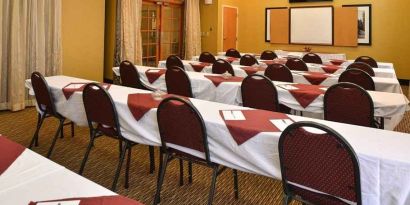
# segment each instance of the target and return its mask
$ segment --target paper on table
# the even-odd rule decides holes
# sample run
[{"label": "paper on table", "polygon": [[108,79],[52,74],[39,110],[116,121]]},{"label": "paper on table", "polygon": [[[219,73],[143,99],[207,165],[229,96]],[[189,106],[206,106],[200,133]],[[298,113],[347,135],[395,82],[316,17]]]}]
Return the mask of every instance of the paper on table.
[{"label": "paper on table", "polygon": [[73,200],[71,201],[61,201],[49,202],[45,202],[37,203],[37,205],[78,205],[80,204],[80,200]]},{"label": "paper on table", "polygon": [[80,88],[85,85],[81,83],[77,84],[71,84],[64,88],[76,89]]},{"label": "paper on table", "polygon": [[156,73],[161,71],[159,70],[150,70],[147,72],[152,73]]},{"label": "paper on table", "polygon": [[245,118],[242,112],[240,111],[222,111],[223,115],[225,120],[245,120]]},{"label": "paper on table", "polygon": [[327,91],[328,88],[320,88],[321,90],[326,91]]},{"label": "paper on table", "polygon": [[293,124],[293,121],[290,119],[277,119],[273,120],[270,120],[272,124],[274,124],[280,131],[284,131],[289,125]]},{"label": "paper on table", "polygon": [[280,87],[286,90],[295,90],[300,89],[296,87],[291,85],[277,85]]}]

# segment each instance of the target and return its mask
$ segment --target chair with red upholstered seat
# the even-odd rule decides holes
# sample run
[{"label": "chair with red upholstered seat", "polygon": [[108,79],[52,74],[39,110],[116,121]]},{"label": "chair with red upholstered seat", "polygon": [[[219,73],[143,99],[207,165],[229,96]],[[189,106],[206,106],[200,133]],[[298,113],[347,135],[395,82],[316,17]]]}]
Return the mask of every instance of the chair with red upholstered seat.
[{"label": "chair with red upholstered seat", "polygon": [[369,56],[361,56],[357,58],[356,58],[355,62],[360,62],[365,63],[369,65],[374,68],[378,68],[378,64],[376,60]]},{"label": "chair with red upholstered seat", "polygon": [[288,204],[293,200],[299,201],[305,204],[321,204],[344,205],[353,204],[362,205],[360,174],[358,158],[350,144],[338,133],[329,127],[313,122],[296,122],[285,129],[282,133],[279,140],[279,154],[282,180],[284,195],[284,204]]},{"label": "chair with red upholstered seat", "polygon": [[188,97],[193,98],[191,83],[189,78],[185,71],[181,68],[176,66],[168,68],[165,74],[165,79],[166,83],[167,91],[170,94],[174,94]]},{"label": "chair with red upholstered seat", "polygon": [[243,106],[257,109],[261,109],[276,112],[280,112],[279,107],[278,94],[275,86],[271,80],[264,76],[257,74],[247,76],[242,82],[241,89]]},{"label": "chair with red upholstered seat", "polygon": [[264,75],[273,81],[275,81],[288,82],[293,83],[293,76],[290,70],[286,65],[278,64],[270,64],[266,69]]},{"label": "chair with red upholstered seat", "polygon": [[308,53],[304,55],[302,59],[305,63],[321,64],[323,63],[323,62],[320,56],[314,53]]},{"label": "chair with red upholstered seat", "polygon": [[[209,150],[207,133],[205,124],[200,113],[191,103],[180,98],[171,97],[163,100],[158,107],[157,112],[157,117],[162,146],[161,147],[161,151],[165,156],[161,160],[162,164],[154,200],[154,204],[158,204],[160,201],[161,188],[163,183],[167,167],[170,161],[174,159],[178,159],[209,167],[212,168],[213,172],[211,186],[207,205],[212,203],[214,196],[217,176],[225,170],[225,167],[220,168],[220,165],[212,161]],[[235,198],[239,198],[238,197],[237,171],[233,169],[234,179],[234,184]]]},{"label": "chair with red upholstered seat", "polygon": [[375,90],[375,84],[371,76],[364,71],[357,69],[352,68],[344,71],[339,77],[338,82],[348,82],[353,83],[362,87],[363,89],[373,91]]},{"label": "chair with red upholstered seat", "polygon": [[242,56],[240,60],[240,65],[247,66],[252,66],[256,64],[257,65],[259,64],[257,60],[254,56],[247,54],[246,54]]},{"label": "chair with red upholstered seat", "polygon": [[216,60],[215,56],[208,52],[202,52],[199,57],[199,61],[202,62],[209,63],[213,64]]},{"label": "chair with red upholstered seat", "polygon": [[349,70],[347,69],[358,69],[363,71],[370,75],[372,77],[376,76],[375,75],[375,73],[372,67],[369,65],[365,63],[361,62],[356,62],[351,64],[345,69]]},{"label": "chair with red upholstered seat", "polygon": [[129,61],[126,60],[120,63],[120,73],[121,83],[123,86],[140,89],[152,91],[156,89],[150,87],[142,82],[138,71],[134,64]]},{"label": "chair with red upholstered seat", "polygon": [[236,76],[235,75],[232,65],[228,62],[222,59],[219,59],[215,61],[215,62],[212,66],[212,73],[217,74],[222,74],[226,72],[230,73],[232,76]]},{"label": "chair with red upholstered seat", "polygon": [[229,57],[240,58],[241,58],[240,52],[238,50],[231,48],[232,49],[228,49],[225,54],[225,56]]},{"label": "chair with red upholstered seat", "polygon": [[260,57],[261,60],[273,60],[277,58],[278,58],[278,57],[275,52],[268,50],[264,50],[266,51],[263,51]]},{"label": "chair with red upholstered seat", "polygon": [[308,68],[306,64],[303,60],[295,58],[289,58],[286,63],[286,65],[290,70],[301,71],[308,71]]},{"label": "chair with red upholstered seat", "polygon": [[166,63],[166,68],[168,69],[175,66],[179,67],[185,70],[183,63],[180,57],[179,57],[175,55],[171,55],[167,58]]}]

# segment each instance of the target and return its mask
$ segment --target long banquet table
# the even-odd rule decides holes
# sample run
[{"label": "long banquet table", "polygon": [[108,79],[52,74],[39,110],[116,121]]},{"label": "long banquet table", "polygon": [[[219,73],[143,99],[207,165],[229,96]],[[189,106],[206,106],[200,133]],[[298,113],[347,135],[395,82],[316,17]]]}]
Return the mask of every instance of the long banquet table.
[{"label": "long banquet table", "polygon": [[[378,205],[382,204],[401,205],[410,204],[410,156],[408,152],[410,145],[410,135],[401,133],[320,120],[297,116],[288,115],[293,121],[315,121],[326,125],[337,131],[350,143],[357,154],[360,162],[361,182],[363,205]],[[189,99],[201,114],[206,125],[211,159],[217,163],[246,172],[267,176],[277,179],[281,179],[278,151],[278,142],[281,132],[261,132],[239,146],[233,138],[220,114],[220,110],[251,110],[249,108],[195,99]],[[160,138],[156,118],[156,108],[150,109],[137,121],[132,114],[127,103],[129,94],[142,93],[149,93],[151,92],[116,85],[112,85],[108,91],[111,95],[117,110],[123,136],[132,141],[148,145],[161,146]],[[61,89],[70,83],[90,81],[82,79],[65,76],[46,77],[56,104],[56,109],[61,114],[79,125],[87,125],[82,100],[82,92],[75,92],[67,101]],[[25,86],[33,93],[31,83],[28,79]],[[197,156],[204,157],[199,153],[185,150]]]}]

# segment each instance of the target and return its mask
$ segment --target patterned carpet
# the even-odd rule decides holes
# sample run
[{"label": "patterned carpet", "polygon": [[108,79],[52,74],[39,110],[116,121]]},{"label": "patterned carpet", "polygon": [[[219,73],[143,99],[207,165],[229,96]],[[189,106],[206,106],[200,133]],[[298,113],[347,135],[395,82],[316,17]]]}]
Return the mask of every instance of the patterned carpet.
[{"label": "patterned carpet", "polygon": [[[232,171],[228,170],[218,177],[217,184],[217,190],[215,195],[214,204],[281,204],[282,194],[281,182],[270,178],[239,172],[239,184],[240,196],[239,200],[234,200]],[[194,180],[192,185],[186,184],[180,188],[178,181],[179,171],[177,161],[173,161],[167,171],[162,193],[162,204],[206,204],[211,178],[211,171],[201,166],[193,166]],[[120,178],[118,193],[137,200],[146,204],[152,204],[156,186],[156,174],[149,174],[149,168],[148,147],[140,145],[133,148],[130,182],[130,188],[127,190],[123,188],[124,178]],[[83,176],[105,187],[110,188],[118,157],[118,142],[108,138],[101,138],[96,141],[95,146],[91,154]],[[78,172],[89,139],[88,135],[89,133],[87,128],[76,127],[75,137],[71,139],[68,126],[65,131],[66,138],[58,140],[51,159],[73,171]],[[7,136],[18,143],[28,146],[35,129],[37,116],[34,108],[30,108],[23,111],[17,112],[13,112],[4,111],[0,112],[0,133]],[[53,119],[47,119],[40,133],[40,146],[33,150],[45,156],[51,143],[51,138],[57,128],[57,121]],[[410,133],[410,113],[408,112],[401,123],[397,126],[396,131]],[[408,87],[403,87],[404,93],[408,93]],[[159,150],[156,149],[156,156]],[[184,181],[187,182],[187,176]]]}]

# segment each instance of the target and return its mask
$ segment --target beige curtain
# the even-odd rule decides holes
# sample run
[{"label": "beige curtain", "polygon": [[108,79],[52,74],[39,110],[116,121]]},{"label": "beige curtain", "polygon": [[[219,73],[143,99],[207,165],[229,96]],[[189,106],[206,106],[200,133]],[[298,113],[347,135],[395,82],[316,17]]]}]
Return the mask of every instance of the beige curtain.
[{"label": "beige curtain", "polygon": [[200,7],[199,9],[200,0],[186,0],[185,3],[185,59],[190,59],[194,56],[200,55],[201,51],[201,33],[200,26],[201,28],[200,21]]},{"label": "beige curtain", "polygon": [[142,4],[142,0],[121,0],[121,26],[120,24],[121,31],[121,45],[120,54],[121,60],[128,60],[132,62],[137,65],[142,65],[142,48],[141,25],[141,18]]},{"label": "beige curtain", "polygon": [[61,74],[62,63],[61,40],[61,0],[0,0],[0,79],[0,110],[9,109],[13,111],[24,109],[26,105],[31,105],[30,99],[24,86],[24,82],[30,75],[33,71],[38,71],[47,76]]}]

